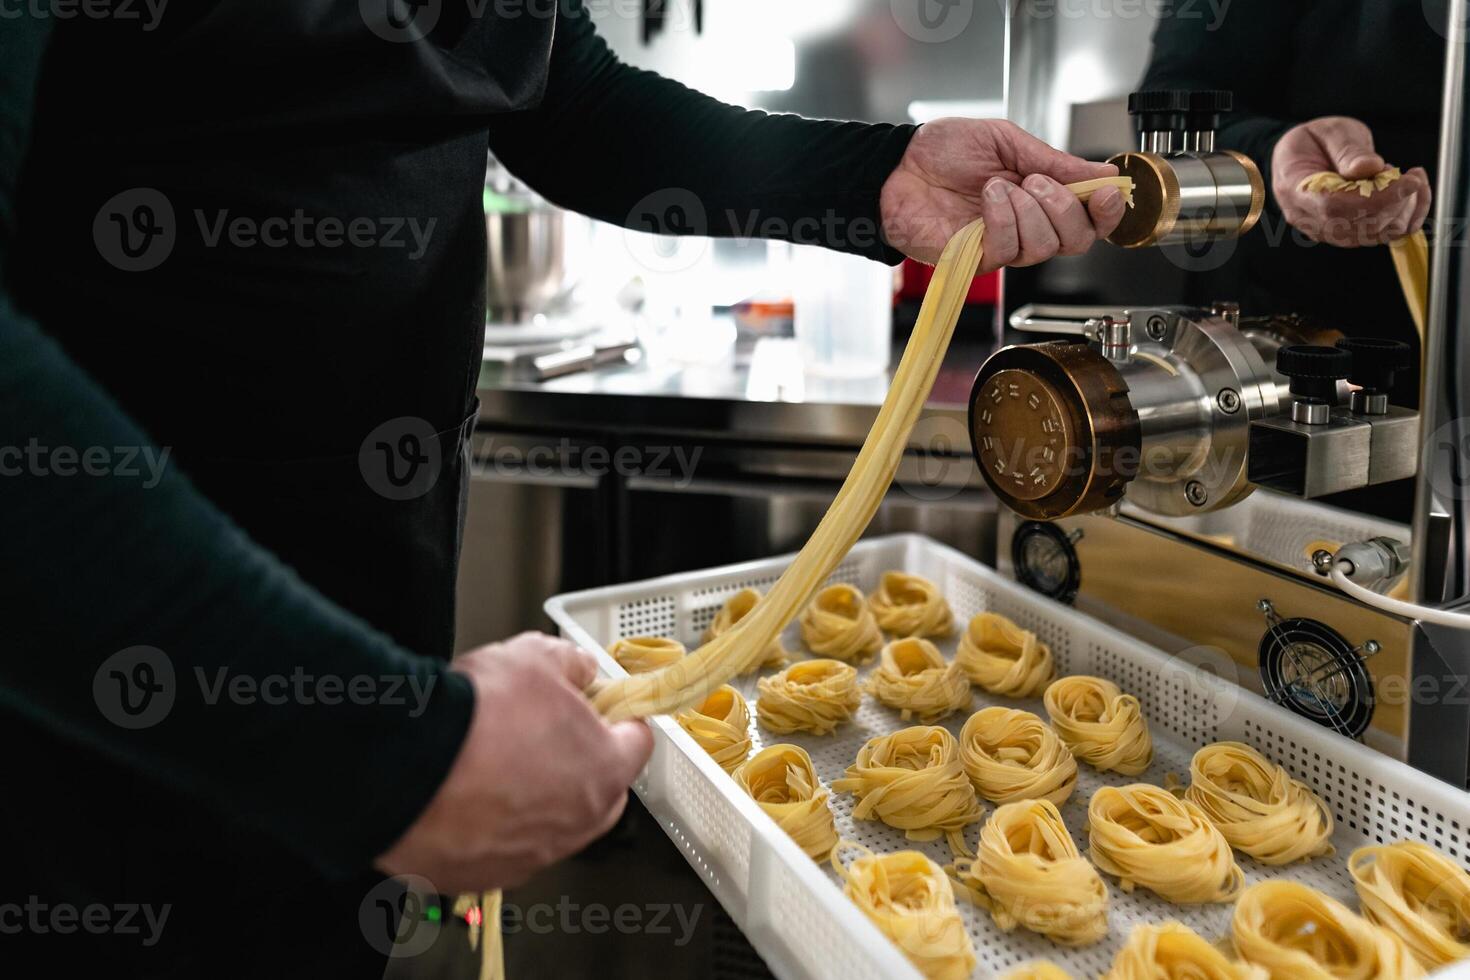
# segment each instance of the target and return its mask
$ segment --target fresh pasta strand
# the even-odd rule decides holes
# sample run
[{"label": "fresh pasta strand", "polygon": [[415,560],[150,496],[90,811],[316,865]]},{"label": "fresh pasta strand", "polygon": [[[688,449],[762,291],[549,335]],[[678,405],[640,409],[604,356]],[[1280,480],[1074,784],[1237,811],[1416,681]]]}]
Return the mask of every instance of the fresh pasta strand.
[{"label": "fresh pasta strand", "polygon": [[1055,677],[1054,659],[1048,646],[1040,641],[1035,634],[1023,629],[1003,615],[985,612],[971,619],[959,643],[956,659],[973,684],[990,693],[1012,698],[1026,698],[1038,696]]},{"label": "fresh pasta strand", "polygon": [[814,654],[854,663],[864,663],[882,648],[883,642],[882,634],[862,592],[851,584],[839,583],[821,590],[803,612],[800,620],[803,642]]},{"label": "fresh pasta strand", "polygon": [[1044,703],[1053,727],[1076,758],[1098,769],[1132,776],[1144,772],[1152,762],[1153,748],[1151,737],[1138,700],[1131,695],[1125,695],[1112,681],[1082,674],[1057,679],[1045,689]]},{"label": "fresh pasta strand", "polygon": [[1245,890],[1238,900],[1232,918],[1232,940],[1239,958],[1267,970],[1273,980],[1405,980],[1424,976],[1423,970],[1398,937],[1351,912],[1345,905],[1301,883],[1278,879],[1258,883]]},{"label": "fresh pasta strand", "polygon": [[930,724],[968,705],[972,701],[969,681],[957,665],[946,662],[937,647],[926,639],[911,637],[892,641],[883,648],[879,665],[869,677],[867,690],[887,706],[900,710],[902,719],[906,721],[915,715],[923,724]]},{"label": "fresh pasta strand", "polygon": [[1154,785],[1136,784],[1123,787],[1104,786],[1095,792],[1088,805],[1088,827],[1091,857],[1100,870],[1117,878],[1126,893],[1140,886],[1175,904],[1205,904],[1231,901],[1239,894],[1245,880],[1227,841],[1196,806]]},{"label": "fresh pasta strand", "polygon": [[[719,636],[728,632],[739,623],[757,606],[761,599],[760,592],[752,588],[746,588],[732,596],[723,604],[703,635],[703,643],[708,644]],[[766,667],[780,668],[788,662],[789,655],[781,645],[779,633],[762,647],[762,652],[743,673],[747,673]]]},{"label": "fresh pasta strand", "polygon": [[959,738],[961,762],[978,795],[997,804],[1004,804],[1028,799],[1045,800],[1059,806],[1071,796],[1076,786],[1078,770],[1075,759],[1056,733],[1037,716],[1029,712],[997,706],[978,710],[965,722]]},{"label": "fresh pasta strand", "polygon": [[1278,866],[1335,853],[1330,839],[1335,825],[1330,807],[1307,787],[1248,745],[1237,742],[1218,742],[1201,748],[1191,760],[1191,782],[1183,797],[1196,805],[1236,849],[1268,865]]},{"label": "fresh pasta strand", "polygon": [[960,764],[957,743],[950,733],[941,727],[917,726],[869,739],[860,749],[855,763],[847,768],[845,777],[831,782],[834,792],[851,792],[857,800],[852,816],[857,819],[876,819],[905,832],[907,838],[917,841],[929,841],[945,836],[956,855],[970,856],[962,835],[966,827],[980,820],[984,813]]},{"label": "fresh pasta strand", "polygon": [[799,731],[820,735],[830,734],[841,724],[849,720],[860,705],[861,697],[855,667],[830,659],[818,659],[798,662],[777,675],[758,679],[757,720],[761,726],[777,734],[787,734]]},{"label": "fresh pasta strand", "polygon": [[1416,841],[1403,841],[1391,844],[1358,848],[1349,857],[1348,868],[1354,880],[1362,915],[1366,920],[1397,935],[1426,972],[1470,956],[1470,876],[1465,869],[1429,845]]},{"label": "fresh pasta strand", "polygon": [[1101,980],[1268,980],[1268,973],[1259,967],[1233,961],[1187,926],[1175,921],[1167,921],[1159,924],[1139,924],[1132,929],[1126,942]]},{"label": "fresh pasta strand", "polygon": [[1003,975],[1002,980],[1074,980],[1073,976],[1049,961],[1033,961],[1025,964]]},{"label": "fresh pasta strand", "polygon": [[631,675],[659,670],[684,658],[687,650],[682,643],[668,638],[644,636],[619,639],[609,648],[608,654]]},{"label": "fresh pasta strand", "polygon": [[[968,980],[977,959],[944,870],[922,853],[910,850],[878,855],[857,844],[844,841],[832,852],[832,864],[844,881],[844,894],[878,927],[928,980]],[[844,866],[839,856],[849,848],[859,851],[861,855]]]},{"label": "fresh pasta strand", "polygon": [[868,599],[879,628],[898,637],[949,637],[954,631],[953,614],[946,599],[935,584],[919,576],[897,571],[883,573],[878,589]]},{"label": "fresh pasta strand", "polygon": [[[597,685],[589,692],[598,711],[613,721],[671,712],[700,700],[745,669],[792,621],[864,532],[886,493],[938,373],[981,256],[984,222],[978,219],[958,231],[946,244],[926,294],[915,326],[879,413],[849,474],[813,535],[757,607],[733,629],[662,670]],[[1131,206],[1133,185],[1130,178],[1110,176],[1067,186],[1083,202],[1103,187],[1117,187]]]},{"label": "fresh pasta strand", "polygon": [[776,744],[759,751],[736,770],[732,777],[811,858],[818,860],[827,858],[838,841],[834,818],[828,803],[829,793],[821,788],[809,754],[802,748],[789,744]]},{"label": "fresh pasta strand", "polygon": [[1008,933],[1019,925],[1067,946],[1082,946],[1097,942],[1108,933],[1106,886],[1096,870],[1079,852],[1055,805],[1045,800],[1030,800],[1000,806],[982,828],[974,860],[955,861],[955,872],[977,904],[989,911],[997,927]]},{"label": "fresh pasta strand", "polygon": [[748,731],[750,716],[747,703],[739,691],[726,684],[713,692],[703,702],[676,715],[676,722],[728,773],[733,773],[746,759],[753,745]]}]

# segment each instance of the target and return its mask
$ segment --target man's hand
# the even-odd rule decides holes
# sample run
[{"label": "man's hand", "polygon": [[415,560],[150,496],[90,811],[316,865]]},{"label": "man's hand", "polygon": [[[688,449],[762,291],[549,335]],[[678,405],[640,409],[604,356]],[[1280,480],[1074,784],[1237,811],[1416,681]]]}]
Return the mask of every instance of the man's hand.
[{"label": "man's hand", "polygon": [[569,642],[535,633],[528,633],[463,655],[454,665],[471,679],[477,691],[475,713],[463,745],[442,786],[412,826],[376,863],[385,873],[421,875],[442,892],[476,891],[517,885],[538,870],[576,852],[611,828],[624,809],[628,789],[652,752],[652,732],[642,721],[606,725],[581,692],[596,677],[595,659]]},{"label": "man's hand", "polygon": [[1079,255],[1115,228],[1126,210],[1121,194],[1112,187],[1096,193],[1086,207],[1060,185],[1118,174],[1114,166],[1089,162],[1054,149],[1008,121],[947,118],[927,123],[918,130],[901,161],[882,187],[880,206],[884,237],[893,247],[922,262],[935,263],[950,236],[979,216],[986,220],[981,273],[1005,266],[1028,266],[1058,255]]},{"label": "man's hand", "polygon": [[1275,199],[1287,221],[1313,240],[1347,248],[1385,244],[1419,229],[1427,217],[1432,197],[1427,175],[1422,167],[1407,171],[1402,178],[1368,197],[1352,192],[1320,193],[1299,190],[1302,179],[1321,172],[1334,172],[1352,180],[1371,178],[1388,166],[1375,149],[1371,132],[1364,123],[1349,117],[1322,117],[1294,127],[1279,139],[1271,161]]}]

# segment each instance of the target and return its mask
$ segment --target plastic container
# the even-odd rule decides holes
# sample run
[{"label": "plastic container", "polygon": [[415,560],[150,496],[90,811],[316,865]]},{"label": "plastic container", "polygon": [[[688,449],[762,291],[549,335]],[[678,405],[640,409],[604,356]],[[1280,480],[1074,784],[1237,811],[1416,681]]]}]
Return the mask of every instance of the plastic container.
[{"label": "plastic container", "polygon": [[794,333],[804,368],[812,375],[843,378],[868,377],[882,374],[890,366],[894,277],[892,268],[867,259],[812,246],[796,246],[793,251]]},{"label": "plastic container", "polygon": [[[1078,788],[1061,813],[1081,848],[1086,802],[1099,786],[1144,781],[1162,785],[1166,772],[1186,776],[1194,750],[1216,740],[1247,742],[1311,786],[1332,807],[1338,823],[1335,856],[1284,868],[1267,868],[1238,855],[1249,882],[1275,877],[1295,878],[1358,908],[1345,860],[1354,848],[1368,842],[1419,839],[1466,864],[1470,795],[1291,713],[1282,707],[1006,579],[964,554],[916,534],[867,539],[854,547],[832,578],[871,592],[884,570],[902,569],[925,576],[941,587],[961,623],[982,610],[998,611],[1037,633],[1051,646],[1063,674],[1090,673],[1110,678],[1141,700],[1156,745],[1155,763],[1144,775],[1132,779],[1079,766]],[[809,859],[671,719],[652,718],[656,751],[635,789],[778,977],[853,980],[918,977],[918,973],[842,894],[835,872]],[[672,636],[692,647],[725,599],[746,586],[767,590],[791,559],[787,556],[554,597],[545,608],[562,633],[597,654],[604,676],[624,674],[603,648],[619,637],[646,634]],[[996,976],[1031,958],[1048,957],[1081,979],[1105,972],[1134,923],[1177,919],[1211,939],[1225,934],[1232,906],[1176,907],[1140,891],[1128,896],[1109,880],[1111,935],[1093,947],[1071,951],[1025,931],[1001,933],[986,913],[959,902],[977,951],[976,977]],[[832,736],[771,736],[752,721],[754,749],[779,741],[792,741],[808,749],[824,786],[841,775],[865,739],[910,725],[866,694],[856,718]],[[881,823],[852,820],[850,794],[831,796],[839,833],[879,851],[920,848],[942,864],[951,859],[943,841],[916,845]],[[977,691],[971,710],[1002,703],[1045,714],[1039,701],[1002,700]],[[956,734],[969,713],[960,711],[942,724]],[[803,650],[794,626],[783,639],[789,651]],[[754,703],[754,679],[736,683]],[[952,657],[953,639],[940,647]]]}]

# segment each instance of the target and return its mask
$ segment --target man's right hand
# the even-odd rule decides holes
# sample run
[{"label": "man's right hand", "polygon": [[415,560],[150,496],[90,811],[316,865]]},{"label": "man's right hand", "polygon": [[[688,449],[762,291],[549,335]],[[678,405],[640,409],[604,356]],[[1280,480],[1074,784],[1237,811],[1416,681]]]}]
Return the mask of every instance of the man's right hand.
[{"label": "man's right hand", "polygon": [[389,875],[420,875],[445,894],[519,885],[535,871],[577,852],[611,828],[625,807],[628,789],[652,753],[652,732],[644,722],[604,723],[582,692],[596,675],[595,659],[572,643],[537,633],[525,633],[456,658],[454,667],[472,680],[477,694],[474,715],[463,746],[441,787],[414,823],[375,864]]},{"label": "man's right hand", "polygon": [[1366,198],[1354,192],[1322,193],[1300,190],[1302,180],[1319,172],[1334,172],[1352,180],[1371,178],[1388,166],[1375,149],[1371,131],[1363,122],[1349,117],[1336,116],[1315,119],[1292,128],[1279,139],[1272,158],[1273,192],[1286,221],[1315,241],[1347,248],[1386,244],[1421,228],[1428,214],[1432,196],[1426,172],[1421,166],[1405,172],[1401,179]]}]

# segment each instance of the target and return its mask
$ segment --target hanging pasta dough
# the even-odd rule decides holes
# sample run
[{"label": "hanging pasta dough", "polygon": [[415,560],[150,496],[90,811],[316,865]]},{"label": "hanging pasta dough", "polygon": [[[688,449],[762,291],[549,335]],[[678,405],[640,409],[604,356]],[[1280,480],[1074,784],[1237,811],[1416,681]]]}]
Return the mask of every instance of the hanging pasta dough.
[{"label": "hanging pasta dough", "polygon": [[659,670],[683,658],[686,654],[686,649],[682,643],[668,638],[644,636],[619,639],[608,650],[609,655],[631,675]]},{"label": "hanging pasta dough", "polygon": [[1125,775],[1138,775],[1147,769],[1153,758],[1152,740],[1138,700],[1131,695],[1124,695],[1113,682],[1098,677],[1075,675],[1056,680],[1045,690],[1044,703],[1053,727],[1077,759],[1103,771],[1115,771]]},{"label": "hanging pasta dough", "polygon": [[1330,808],[1306,786],[1249,746],[1238,742],[1218,742],[1201,748],[1191,760],[1191,782],[1183,796],[1199,808],[1234,848],[1268,865],[1280,865],[1332,854],[1333,817]]},{"label": "hanging pasta dough", "polygon": [[[760,592],[752,588],[746,588],[730,597],[721,607],[703,635],[703,643],[708,644],[719,636],[728,632],[738,624],[757,606],[761,599]],[[761,648],[762,652],[743,673],[752,672],[766,667],[777,668],[784,666],[788,661],[789,655],[781,645],[779,634]]]},{"label": "hanging pasta dough", "polygon": [[802,614],[800,622],[803,642],[814,654],[854,663],[864,663],[882,648],[883,642],[882,634],[862,592],[851,584],[839,583],[828,587],[819,592]]},{"label": "hanging pasta dough", "polygon": [[984,813],[960,764],[957,743],[950,733],[941,727],[917,726],[869,739],[860,749],[855,763],[847,768],[845,777],[831,782],[835,792],[851,792],[857,801],[852,814],[855,819],[875,819],[904,832],[910,840],[927,841],[945,836],[956,855],[970,856],[963,838],[965,828],[981,819]]},{"label": "hanging pasta dough", "polygon": [[777,734],[787,734],[800,731],[823,735],[831,733],[841,724],[849,720],[860,705],[861,698],[856,668],[832,659],[799,661],[777,675],[758,679],[757,720],[761,726]]},{"label": "hanging pasta dough", "polygon": [[1185,925],[1173,920],[1158,924],[1145,923],[1134,926],[1126,942],[1101,980],[1269,980],[1269,975],[1261,968],[1232,960]]},{"label": "hanging pasta dough", "polygon": [[1398,936],[1427,972],[1459,960],[1470,958],[1470,873],[1436,849],[1418,841],[1403,841],[1392,844],[1358,848],[1349,857],[1348,868],[1354,880],[1363,917]]},{"label": "hanging pasta dough", "polygon": [[[973,946],[958,910],[948,878],[942,868],[920,852],[909,850],[877,855],[858,844],[845,840],[832,852],[832,864],[845,882],[844,893],[899,949],[928,980],[968,980],[976,962]],[[860,855],[845,865],[841,857],[850,850]]]},{"label": "hanging pasta dough", "polygon": [[1034,635],[1000,614],[984,612],[971,619],[960,641],[956,659],[973,684],[988,692],[1006,697],[1027,698],[1038,696],[1054,678],[1055,668],[1051,650]]},{"label": "hanging pasta dough", "polygon": [[948,637],[954,633],[954,619],[947,600],[933,583],[919,576],[897,571],[883,573],[878,588],[868,600],[879,626],[882,630],[899,637]]},{"label": "hanging pasta dough", "polygon": [[726,685],[718,689],[697,706],[685,710],[676,715],[676,722],[728,773],[732,773],[746,760],[752,745],[749,733],[749,709],[743,696],[733,687]]},{"label": "hanging pasta dough", "polygon": [[1227,841],[1196,806],[1157,786],[1135,784],[1123,787],[1103,786],[1094,793],[1088,806],[1088,828],[1091,858],[1100,870],[1116,877],[1126,893],[1140,886],[1175,904],[1197,904],[1229,902],[1239,894],[1245,880]]},{"label": "hanging pasta dough", "polygon": [[1398,937],[1351,912],[1346,906],[1312,888],[1293,881],[1277,879],[1254,884],[1240,895],[1231,920],[1232,940],[1239,958],[1267,970],[1273,980],[1409,980],[1425,973]]},{"label": "hanging pasta dough", "polygon": [[1059,806],[1072,796],[1077,780],[1077,766],[1074,758],[1057,734],[1036,715],[1021,710],[995,706],[976,711],[962,727],[959,743],[962,766],[979,796],[998,804],[1033,799],[1047,800]]},{"label": "hanging pasta dough", "polygon": [[867,690],[886,705],[899,710],[904,721],[916,716],[923,724],[930,724],[970,704],[971,698],[969,681],[957,665],[946,662],[937,647],[928,640],[911,637],[893,641],[883,648],[879,665],[868,678]]},{"label": "hanging pasta dough", "polygon": [[790,744],[776,744],[761,750],[736,770],[732,777],[812,859],[826,859],[838,841],[833,815],[828,805],[829,793],[821,788],[810,757],[804,749]]}]

